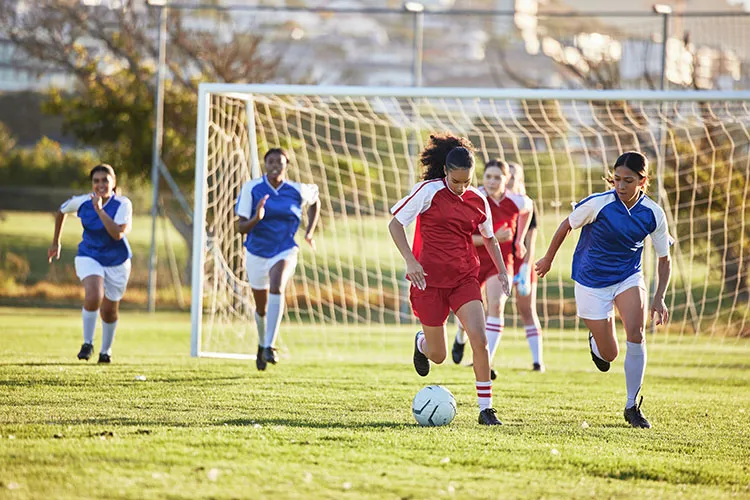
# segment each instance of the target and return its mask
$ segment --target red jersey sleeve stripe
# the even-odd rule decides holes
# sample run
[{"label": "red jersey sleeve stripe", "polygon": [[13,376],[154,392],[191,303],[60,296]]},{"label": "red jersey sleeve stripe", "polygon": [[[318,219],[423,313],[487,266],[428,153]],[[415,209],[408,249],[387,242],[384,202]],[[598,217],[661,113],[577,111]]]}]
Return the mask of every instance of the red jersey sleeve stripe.
[{"label": "red jersey sleeve stripe", "polygon": [[404,200],[404,202],[397,208],[393,211],[392,216],[396,216],[400,210],[408,204],[410,200],[414,198],[414,196],[422,190],[425,186],[429,184],[437,181],[441,181],[443,179],[434,179],[432,180],[423,182],[421,186],[417,190]]}]

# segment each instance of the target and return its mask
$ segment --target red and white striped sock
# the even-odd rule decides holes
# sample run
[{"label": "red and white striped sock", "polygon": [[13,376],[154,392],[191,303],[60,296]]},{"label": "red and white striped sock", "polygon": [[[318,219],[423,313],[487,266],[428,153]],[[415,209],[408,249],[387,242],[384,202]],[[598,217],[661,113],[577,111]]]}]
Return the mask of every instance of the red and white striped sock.
[{"label": "red and white striped sock", "polygon": [[525,328],[526,337],[533,359],[533,363],[543,364],[542,357],[542,332],[540,326],[534,324],[530,325],[526,325]]},{"label": "red and white striped sock", "polygon": [[492,381],[482,382],[476,380],[476,387],[478,403],[480,411],[492,407]]},{"label": "red and white striped sock", "polygon": [[488,316],[486,320],[486,334],[488,341],[488,345],[490,356],[490,360],[494,359],[495,353],[500,340],[501,340],[504,327],[504,318],[494,317]]}]

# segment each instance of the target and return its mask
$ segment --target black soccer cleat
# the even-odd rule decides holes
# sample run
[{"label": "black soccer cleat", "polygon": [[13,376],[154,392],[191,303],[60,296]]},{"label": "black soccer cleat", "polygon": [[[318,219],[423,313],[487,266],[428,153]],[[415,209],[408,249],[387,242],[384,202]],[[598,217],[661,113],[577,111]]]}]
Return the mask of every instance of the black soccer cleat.
[{"label": "black soccer cleat", "polygon": [[276,353],[276,349],[270,346],[268,346],[263,349],[262,357],[263,361],[272,364],[276,364],[278,360]]},{"label": "black soccer cleat", "polygon": [[451,353],[452,353],[452,359],[455,364],[460,364],[463,358],[465,348],[465,344],[461,344],[454,339],[454,341]]},{"label": "black soccer cleat", "polygon": [[417,344],[421,331],[416,334],[414,342],[414,346],[413,363],[416,371],[419,375],[423,377],[428,375],[430,370],[430,363],[428,358],[422,353],[418,350]]},{"label": "black soccer cleat", "polygon": [[593,361],[595,365],[601,372],[606,372],[610,370],[611,364],[610,362],[602,359],[594,354],[592,344],[593,334],[589,331],[589,344],[591,356]]},{"label": "black soccer cleat", "polygon": [[497,417],[497,411],[493,408],[487,408],[479,412],[478,423],[481,425],[502,425],[502,423]]},{"label": "black soccer cleat", "polygon": [[490,370],[490,378],[491,380],[495,380],[497,376],[497,375],[494,369],[492,367]]},{"label": "black soccer cleat", "polygon": [[256,367],[259,371],[263,371],[266,369],[267,363],[263,358],[264,347],[258,344],[258,348],[256,356]]},{"label": "black soccer cleat", "polygon": [[546,369],[544,365],[539,363],[533,363],[533,367],[532,370],[536,372],[544,373],[546,370]]},{"label": "black soccer cleat", "polygon": [[111,356],[108,354],[104,353],[100,353],[99,356],[97,363],[102,364],[110,364],[111,362]]},{"label": "black soccer cleat", "polygon": [[91,357],[93,353],[94,349],[93,344],[87,343],[83,343],[77,356],[79,360],[84,360],[88,361]]},{"label": "black soccer cleat", "polygon": [[624,418],[632,427],[637,428],[651,428],[651,424],[645,417],[641,411],[641,407],[643,399],[641,395],[640,401],[633,406],[624,410]]}]

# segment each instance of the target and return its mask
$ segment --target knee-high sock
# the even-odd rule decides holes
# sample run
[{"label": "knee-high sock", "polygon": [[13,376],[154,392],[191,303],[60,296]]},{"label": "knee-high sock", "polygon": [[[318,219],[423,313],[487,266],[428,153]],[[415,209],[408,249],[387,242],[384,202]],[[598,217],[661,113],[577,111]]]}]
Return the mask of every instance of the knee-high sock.
[{"label": "knee-high sock", "polygon": [[284,297],[279,294],[268,294],[267,315],[266,320],[265,343],[265,347],[273,347],[277,338],[281,320],[283,316],[284,306]]},{"label": "knee-high sock", "polygon": [[478,403],[480,411],[492,407],[492,380],[485,382],[476,381],[476,387]]},{"label": "knee-high sock", "polygon": [[532,355],[533,363],[543,364],[543,345],[541,328],[538,324],[525,325],[525,332],[527,341]]},{"label": "knee-high sock", "polygon": [[102,320],[102,343],[100,351],[102,354],[106,354],[111,355],[111,350],[114,339],[116,329],[118,321],[115,321],[111,323],[108,323]]},{"label": "knee-high sock", "polygon": [[488,316],[486,320],[486,334],[488,341],[488,345],[491,361],[493,360],[498,344],[501,339],[504,327],[504,318],[494,317]]},{"label": "knee-high sock", "polygon": [[624,364],[624,368],[626,381],[627,397],[626,408],[630,408],[635,404],[637,396],[641,388],[645,372],[646,363],[647,359],[645,342],[639,343],[626,342],[627,348]]},{"label": "knee-high sock", "polygon": [[258,345],[265,347],[265,341],[266,327],[265,316],[260,316],[256,310],[255,314],[255,318],[258,335]]},{"label": "knee-high sock", "polygon": [[83,333],[84,343],[93,344],[97,320],[99,314],[99,310],[89,311],[84,308],[82,311],[83,329]]}]

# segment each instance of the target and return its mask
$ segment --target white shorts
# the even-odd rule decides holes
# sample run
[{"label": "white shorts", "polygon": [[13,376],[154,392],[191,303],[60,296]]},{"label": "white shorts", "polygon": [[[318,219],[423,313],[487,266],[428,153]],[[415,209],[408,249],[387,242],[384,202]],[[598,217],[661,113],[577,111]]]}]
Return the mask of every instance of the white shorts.
[{"label": "white shorts", "polygon": [[129,259],[119,265],[106,267],[102,265],[94,259],[89,257],[75,257],[75,267],[77,276],[81,281],[86,277],[94,275],[103,277],[104,281],[104,293],[106,298],[111,301],[116,302],[121,300],[126,290],[129,277],[131,270],[131,261]]},{"label": "white shorts", "polygon": [[251,254],[246,249],[246,270],[249,283],[252,288],[258,290],[268,289],[270,285],[270,281],[269,272],[274,265],[282,260],[286,260],[287,262],[282,279],[282,285],[285,284],[295,271],[297,262],[299,247],[293,247],[269,258],[262,257]]},{"label": "white shorts", "polygon": [[597,320],[608,319],[614,317],[614,299],[621,293],[633,287],[637,287],[647,290],[644,278],[642,273],[635,273],[621,282],[604,288],[593,288],[582,285],[576,282],[575,285],[575,296],[577,308],[577,315],[584,319]]}]

